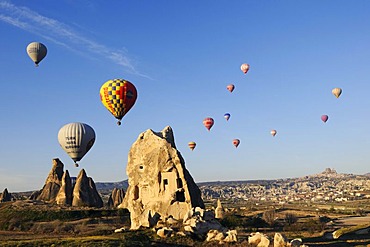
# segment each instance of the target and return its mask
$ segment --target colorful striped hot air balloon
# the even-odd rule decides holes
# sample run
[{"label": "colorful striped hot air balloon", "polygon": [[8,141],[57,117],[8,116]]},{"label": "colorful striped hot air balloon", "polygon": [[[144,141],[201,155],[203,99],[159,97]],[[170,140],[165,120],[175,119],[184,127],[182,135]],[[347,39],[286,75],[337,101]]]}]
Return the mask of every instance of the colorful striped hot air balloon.
[{"label": "colorful striped hot air balloon", "polygon": [[243,64],[242,64],[240,68],[243,73],[245,74],[249,71],[250,65],[245,63]]},{"label": "colorful striped hot air balloon", "polygon": [[126,80],[122,79],[116,79],[107,81],[103,84],[100,90],[100,99],[103,104],[108,110],[118,120],[117,124],[120,125],[123,117],[132,108],[136,101],[137,97],[137,91],[134,85],[130,82]]},{"label": "colorful striped hot air balloon", "polygon": [[209,117],[208,117],[203,120],[203,124],[208,130],[209,132],[210,130],[214,124],[214,122],[213,118]]},{"label": "colorful striped hot air balloon", "polygon": [[189,148],[193,151],[196,146],[196,143],[194,142],[189,142],[188,145]]}]

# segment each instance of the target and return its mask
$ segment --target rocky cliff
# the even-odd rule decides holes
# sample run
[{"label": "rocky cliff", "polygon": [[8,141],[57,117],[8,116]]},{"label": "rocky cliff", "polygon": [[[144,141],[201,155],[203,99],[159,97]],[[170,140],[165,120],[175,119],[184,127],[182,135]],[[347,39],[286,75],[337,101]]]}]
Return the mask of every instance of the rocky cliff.
[{"label": "rocky cliff", "polygon": [[126,170],[129,186],[120,208],[126,208],[130,211],[131,225],[131,229],[136,229],[141,226],[148,227],[152,226],[160,218],[171,216],[175,219],[183,219],[184,215],[193,207],[199,207],[204,208],[204,204],[201,196],[201,192],[188,171],[185,167],[185,162],[179,151],[176,148],[172,128],[168,126],[160,132],[155,132],[150,129],[140,134],[136,141],[132,146],[128,155],[128,162]]}]

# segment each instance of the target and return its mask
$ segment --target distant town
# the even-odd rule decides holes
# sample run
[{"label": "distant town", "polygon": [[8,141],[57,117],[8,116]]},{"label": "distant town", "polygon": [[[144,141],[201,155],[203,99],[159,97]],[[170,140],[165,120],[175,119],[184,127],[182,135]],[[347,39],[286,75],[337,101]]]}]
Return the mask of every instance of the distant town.
[{"label": "distant town", "polygon": [[199,183],[198,185],[202,193],[203,199],[208,200],[216,199],[227,200],[238,200],[258,202],[268,201],[281,204],[293,202],[343,202],[370,198],[370,174],[361,175],[345,174],[338,174],[334,169],[326,168],[324,172],[318,174],[297,178],[292,178],[273,180],[236,181],[224,182],[217,182]]}]

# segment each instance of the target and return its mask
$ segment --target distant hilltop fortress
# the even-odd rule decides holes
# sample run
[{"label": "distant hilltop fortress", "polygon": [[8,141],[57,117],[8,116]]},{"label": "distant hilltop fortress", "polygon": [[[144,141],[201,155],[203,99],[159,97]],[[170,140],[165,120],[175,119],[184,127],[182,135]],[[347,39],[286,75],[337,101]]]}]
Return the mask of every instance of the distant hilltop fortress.
[{"label": "distant hilltop fortress", "polygon": [[327,168],[324,170],[325,171],[321,173],[325,174],[337,174],[336,170],[332,168]]}]

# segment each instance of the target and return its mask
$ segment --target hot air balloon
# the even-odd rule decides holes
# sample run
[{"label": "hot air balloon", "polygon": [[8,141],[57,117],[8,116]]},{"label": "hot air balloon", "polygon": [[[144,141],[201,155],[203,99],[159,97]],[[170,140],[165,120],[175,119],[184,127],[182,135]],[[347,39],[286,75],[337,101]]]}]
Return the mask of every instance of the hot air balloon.
[{"label": "hot air balloon", "polygon": [[196,143],[194,142],[189,142],[188,145],[191,150],[194,150],[195,146],[196,148]]},{"label": "hot air balloon", "polygon": [[225,113],[224,116],[224,118],[228,121],[231,115],[229,113]]},{"label": "hot air balloon", "polygon": [[65,125],[59,130],[58,135],[58,140],[60,145],[63,149],[71,158],[75,162],[75,166],[78,167],[77,162],[81,160],[84,156],[92,147],[95,141],[95,133],[92,127],[84,123],[74,122],[76,123],[70,123]]},{"label": "hot air balloon", "polygon": [[100,90],[100,99],[103,104],[114,117],[118,120],[117,124],[120,125],[122,119],[125,115],[134,105],[137,98],[137,91],[134,85],[130,82],[126,80],[122,79],[115,79],[113,80],[109,80],[103,84]]},{"label": "hot air balloon", "polygon": [[271,132],[270,132],[273,137],[277,134],[277,131],[275,130],[271,130]]},{"label": "hot air balloon", "polygon": [[339,98],[340,94],[341,96],[342,90],[341,88],[335,88],[332,90],[332,94],[337,98]]},{"label": "hot air balloon", "polygon": [[226,85],[228,86],[226,87],[228,91],[233,92],[233,91],[235,87],[233,84],[228,84],[230,85]]},{"label": "hot air balloon", "polygon": [[250,67],[249,64],[244,64],[246,63],[242,64],[240,68],[245,75],[249,70]]},{"label": "hot air balloon", "polygon": [[41,61],[46,55],[47,53],[47,49],[45,45],[39,42],[33,42],[29,44],[26,49],[27,53],[32,60],[35,64],[36,68],[38,65]]},{"label": "hot air balloon", "polygon": [[212,127],[214,123],[214,122],[213,118],[208,117],[203,120],[203,124],[208,130],[209,132]]},{"label": "hot air balloon", "polygon": [[240,143],[240,140],[238,139],[234,139],[233,141],[233,145],[234,145],[236,149]]},{"label": "hot air balloon", "polygon": [[321,119],[324,123],[327,122],[328,118],[328,115],[323,115],[322,114]]}]

